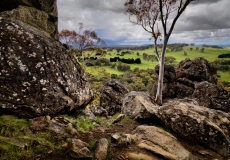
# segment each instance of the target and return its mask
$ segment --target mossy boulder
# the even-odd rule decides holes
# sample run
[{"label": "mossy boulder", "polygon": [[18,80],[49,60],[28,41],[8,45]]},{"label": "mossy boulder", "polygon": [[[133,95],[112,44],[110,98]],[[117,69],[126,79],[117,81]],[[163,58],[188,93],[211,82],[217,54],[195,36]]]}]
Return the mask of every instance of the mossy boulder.
[{"label": "mossy boulder", "polygon": [[55,37],[56,31],[56,26],[50,19],[49,15],[45,12],[32,7],[20,6],[19,7],[10,11],[5,11],[0,13],[0,16],[10,18],[10,17],[21,21],[41,30],[47,32],[50,37]]},{"label": "mossy boulder", "polygon": [[57,16],[57,13],[56,0],[1,0],[0,3],[0,12],[12,10],[16,8],[18,8],[19,5],[27,6],[36,8],[54,16]]},{"label": "mossy boulder", "polygon": [[58,18],[57,5],[57,1],[55,0],[1,0],[0,3],[0,16],[9,17],[16,18],[14,19],[20,20],[37,28],[45,31],[53,38],[57,40],[58,38]]}]

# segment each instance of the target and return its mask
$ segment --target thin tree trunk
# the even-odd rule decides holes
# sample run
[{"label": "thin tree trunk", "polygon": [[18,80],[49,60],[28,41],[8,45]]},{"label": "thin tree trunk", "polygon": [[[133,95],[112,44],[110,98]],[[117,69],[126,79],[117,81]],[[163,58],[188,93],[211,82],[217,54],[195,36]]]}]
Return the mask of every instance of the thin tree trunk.
[{"label": "thin tree trunk", "polygon": [[159,64],[159,73],[158,78],[157,91],[155,99],[155,101],[158,105],[162,105],[162,96],[163,84],[162,86],[163,82],[162,84],[163,80],[163,73],[164,65],[161,64],[163,63]]},{"label": "thin tree trunk", "polygon": [[162,99],[163,85],[164,73],[164,69],[165,53],[167,44],[168,38],[166,38],[163,45],[162,50],[161,58],[159,62],[159,69],[158,82],[157,91],[155,99],[155,101],[158,105],[162,105]]}]

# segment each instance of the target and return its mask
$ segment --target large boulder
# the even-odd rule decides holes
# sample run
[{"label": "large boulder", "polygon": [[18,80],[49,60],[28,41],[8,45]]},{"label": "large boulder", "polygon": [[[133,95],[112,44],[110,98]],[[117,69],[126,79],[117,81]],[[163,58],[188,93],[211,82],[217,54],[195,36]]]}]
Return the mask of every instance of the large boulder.
[{"label": "large boulder", "polygon": [[25,6],[32,7],[45,12],[52,16],[57,17],[58,12],[57,11],[57,0],[1,0],[0,3],[0,12],[13,10],[14,9],[18,8],[20,5]]},{"label": "large boulder", "polygon": [[93,94],[84,72],[71,53],[67,51],[65,47],[60,43],[51,38],[47,37],[43,32],[31,26],[19,21],[0,17],[0,66],[1,70],[0,75],[0,106],[4,109],[12,112],[20,116],[27,116],[32,117],[46,115],[54,115],[63,111],[67,111],[87,105],[93,98]]},{"label": "large boulder", "polygon": [[174,130],[175,133],[191,141],[196,142],[200,144],[206,148],[210,148],[215,151],[221,155],[225,157],[230,157],[230,115],[221,111],[211,109],[199,106],[198,106],[196,101],[191,99],[186,99],[182,100],[171,100],[164,104],[159,110],[159,116],[161,120],[165,122],[167,126]]},{"label": "large boulder", "polygon": [[[191,160],[193,159],[193,155],[183,147],[177,139],[173,136],[167,132],[161,129],[154,126],[139,126],[135,129],[134,134],[135,140],[135,142],[139,148],[145,150],[149,151],[152,155],[147,155],[148,157],[152,157],[153,155],[153,159],[155,159],[155,156],[171,160]],[[141,151],[138,152],[141,153]],[[130,153],[127,154],[130,155]]]},{"label": "large boulder", "polygon": [[32,7],[20,6],[19,7],[10,11],[1,12],[0,15],[0,16],[9,18],[13,18],[21,21],[39,29],[44,31],[48,33],[49,36],[54,37],[54,34],[56,34],[56,24],[53,23],[50,19],[49,15],[45,12]]},{"label": "large boulder", "polygon": [[1,11],[0,16],[9,17],[17,19],[22,21],[47,32],[49,35],[55,39],[58,39],[58,26],[57,28],[58,22],[58,16],[56,0],[1,0],[0,3],[0,13]]},{"label": "large boulder", "polygon": [[127,94],[126,94],[123,100],[123,104],[121,110],[122,113],[127,115],[132,118],[132,119],[137,120],[149,119],[154,117],[158,114],[157,113],[159,107],[155,104],[152,103],[150,97],[144,92],[139,92],[133,91]]},{"label": "large boulder", "polygon": [[106,82],[105,83],[101,91],[100,96],[100,106],[105,109],[110,116],[115,114],[116,112],[120,112],[121,110],[122,102],[125,95],[126,94],[129,92],[127,88],[119,82],[113,79]]},{"label": "large boulder", "polygon": [[229,95],[228,91],[227,91],[220,87],[214,84],[204,81],[205,82],[196,83],[195,88],[195,90],[192,96],[194,97],[192,98],[197,98],[199,105],[214,109],[225,111],[227,112],[230,111],[230,104]]},{"label": "large boulder", "polygon": [[177,79],[180,78],[186,78],[190,80],[198,82],[207,81],[215,84],[217,83],[217,79],[216,77],[217,71],[215,67],[209,62],[206,59],[202,58],[195,58],[194,60],[186,59],[185,60],[180,62],[178,67],[176,70],[176,75]]}]

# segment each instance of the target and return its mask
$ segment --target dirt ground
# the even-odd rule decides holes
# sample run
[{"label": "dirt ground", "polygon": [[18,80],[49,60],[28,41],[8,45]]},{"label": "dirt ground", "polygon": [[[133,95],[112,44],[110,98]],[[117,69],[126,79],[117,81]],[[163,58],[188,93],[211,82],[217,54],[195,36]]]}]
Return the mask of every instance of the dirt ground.
[{"label": "dirt ground", "polygon": [[[133,144],[125,145],[121,145],[110,141],[112,140],[111,136],[116,133],[119,133],[132,134],[136,127],[142,124],[130,119],[125,119],[125,120],[120,122],[120,123],[113,124],[108,127],[104,126],[100,126],[89,132],[84,134],[83,133],[79,134],[77,138],[81,140],[90,144],[93,140],[95,142],[98,140],[102,138],[106,138],[110,143],[109,153],[108,160],[130,160],[124,155],[128,152],[135,152],[137,153],[141,150]],[[220,160],[224,159],[216,154],[210,150],[205,149],[199,145],[195,142],[193,142],[183,139],[179,137],[171,131],[169,132],[176,137],[184,147],[194,155],[197,159],[198,160],[208,160],[213,159],[213,156]],[[64,153],[66,154],[62,154],[54,153],[49,155],[47,159],[52,160],[70,160],[74,159],[69,156],[68,152]],[[200,153],[202,151],[205,153]],[[148,151],[144,151],[142,152],[146,152]],[[207,155],[211,155],[210,157]],[[37,159],[35,160],[39,160],[41,159]],[[164,158],[161,159],[164,160]]]}]

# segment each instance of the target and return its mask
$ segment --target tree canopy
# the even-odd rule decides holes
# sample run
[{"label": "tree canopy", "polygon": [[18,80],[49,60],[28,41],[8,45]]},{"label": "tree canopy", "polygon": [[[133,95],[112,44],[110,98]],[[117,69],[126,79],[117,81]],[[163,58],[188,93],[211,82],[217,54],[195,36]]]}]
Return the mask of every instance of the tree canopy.
[{"label": "tree canopy", "polygon": [[66,29],[62,30],[59,34],[59,39],[61,42],[70,46],[75,46],[73,47],[78,48],[79,51],[81,51],[85,49],[94,48],[100,47],[106,45],[106,43],[99,37],[95,31],[87,30],[83,30],[84,26],[83,27],[83,23],[79,23],[79,31],[77,32],[73,30],[71,31]]}]

